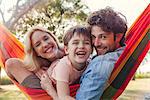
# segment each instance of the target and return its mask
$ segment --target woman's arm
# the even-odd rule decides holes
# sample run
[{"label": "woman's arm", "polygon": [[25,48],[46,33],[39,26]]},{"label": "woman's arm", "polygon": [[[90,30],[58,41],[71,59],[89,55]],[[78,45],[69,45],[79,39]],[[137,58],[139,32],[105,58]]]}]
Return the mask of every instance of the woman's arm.
[{"label": "woman's arm", "polygon": [[52,84],[52,82],[49,78],[47,74],[43,74],[41,78],[41,82],[39,83],[41,83],[41,87],[55,100],[59,100],[58,97],[58,96],[55,89]]},{"label": "woman's arm", "polygon": [[57,92],[59,99],[64,100],[76,100],[74,98],[70,96],[70,94],[69,83],[61,81],[57,81],[56,85],[57,89]]}]

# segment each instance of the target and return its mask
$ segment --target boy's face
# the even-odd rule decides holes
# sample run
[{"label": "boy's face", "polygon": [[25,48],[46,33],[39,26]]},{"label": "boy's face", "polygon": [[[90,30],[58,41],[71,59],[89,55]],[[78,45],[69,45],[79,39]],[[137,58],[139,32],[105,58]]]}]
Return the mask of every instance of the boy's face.
[{"label": "boy's face", "polygon": [[114,39],[114,34],[111,32],[107,32],[103,31],[100,27],[96,26],[92,26],[91,32],[93,39],[94,45],[98,54],[99,55],[103,55],[107,53],[108,52],[114,51],[116,49],[116,45],[118,45],[118,44]]},{"label": "boy's face", "polygon": [[80,35],[76,35],[76,33],[70,40],[68,43],[68,46],[65,46],[66,53],[68,53],[69,58],[74,66],[78,66],[79,64],[79,67],[81,63],[81,65],[84,64],[84,66],[86,62],[89,57],[90,53],[91,55],[92,49],[91,43],[90,39],[85,36]]},{"label": "boy's face", "polygon": [[32,43],[32,45],[34,49],[38,56],[40,56],[47,59],[51,59],[50,60],[54,58],[56,55],[55,53],[58,48],[58,47],[55,40],[54,41],[53,37],[51,37],[48,33],[40,31],[35,31],[32,35],[31,39]]}]

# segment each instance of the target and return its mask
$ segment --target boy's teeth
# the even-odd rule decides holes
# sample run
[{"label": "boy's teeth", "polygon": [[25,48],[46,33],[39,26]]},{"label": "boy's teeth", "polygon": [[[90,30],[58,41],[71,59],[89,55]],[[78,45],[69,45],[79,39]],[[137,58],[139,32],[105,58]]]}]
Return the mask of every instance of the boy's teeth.
[{"label": "boy's teeth", "polygon": [[77,54],[81,55],[85,55],[87,53],[83,52],[78,52]]}]

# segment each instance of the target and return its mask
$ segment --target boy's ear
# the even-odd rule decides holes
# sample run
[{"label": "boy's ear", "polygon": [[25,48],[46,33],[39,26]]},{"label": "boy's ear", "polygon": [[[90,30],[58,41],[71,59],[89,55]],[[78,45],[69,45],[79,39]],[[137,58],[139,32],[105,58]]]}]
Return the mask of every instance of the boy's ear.
[{"label": "boy's ear", "polygon": [[68,48],[69,47],[65,46],[64,47],[65,54],[68,54]]}]

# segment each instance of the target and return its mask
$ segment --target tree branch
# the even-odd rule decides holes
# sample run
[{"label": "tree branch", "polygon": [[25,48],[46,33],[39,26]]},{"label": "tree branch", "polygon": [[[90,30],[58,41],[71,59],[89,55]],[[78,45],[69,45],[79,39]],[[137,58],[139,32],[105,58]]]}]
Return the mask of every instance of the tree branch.
[{"label": "tree branch", "polygon": [[0,8],[0,12],[2,19],[3,23],[5,23],[6,22],[4,16],[4,14]]},{"label": "tree branch", "polygon": [[21,0],[18,0],[17,3],[16,7],[12,16],[5,24],[6,25],[8,29],[13,30],[14,30],[14,26],[18,21],[21,17],[24,17],[22,16],[28,13],[28,11],[29,11],[33,8],[38,4],[44,0],[29,0],[24,4],[20,6],[19,5],[19,1]]}]

